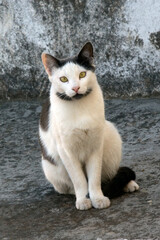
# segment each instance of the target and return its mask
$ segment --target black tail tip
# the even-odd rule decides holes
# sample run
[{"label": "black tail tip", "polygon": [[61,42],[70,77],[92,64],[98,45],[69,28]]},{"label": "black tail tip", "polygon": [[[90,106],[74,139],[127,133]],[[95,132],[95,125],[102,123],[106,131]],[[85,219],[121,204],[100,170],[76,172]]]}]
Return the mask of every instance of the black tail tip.
[{"label": "black tail tip", "polygon": [[104,194],[104,195],[110,198],[114,198],[119,196],[123,194],[124,192],[123,190],[126,185],[132,180],[134,180],[136,179],[136,175],[134,171],[131,169],[127,167],[120,167],[117,173],[113,179],[108,183],[102,183],[102,190]]},{"label": "black tail tip", "polygon": [[118,171],[116,176],[115,177],[118,175],[119,178],[120,176],[123,177],[126,182],[127,180],[127,183],[132,180],[135,180],[136,179],[136,175],[134,171],[128,167],[120,167]]}]

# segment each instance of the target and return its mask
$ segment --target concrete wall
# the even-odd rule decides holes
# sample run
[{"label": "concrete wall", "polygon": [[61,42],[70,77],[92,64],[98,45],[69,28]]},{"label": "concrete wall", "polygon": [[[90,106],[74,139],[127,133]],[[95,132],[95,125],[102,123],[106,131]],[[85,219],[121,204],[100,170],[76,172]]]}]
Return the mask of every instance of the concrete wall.
[{"label": "concrete wall", "polygon": [[76,54],[84,43],[89,40],[93,43],[95,50],[95,60],[97,67],[97,71],[98,79],[104,91],[106,97],[126,97],[160,95],[160,0],[37,0],[0,0],[0,98],[27,97],[27,96],[34,97],[46,95],[49,88],[49,83],[41,62],[41,53],[45,51],[59,57]]}]

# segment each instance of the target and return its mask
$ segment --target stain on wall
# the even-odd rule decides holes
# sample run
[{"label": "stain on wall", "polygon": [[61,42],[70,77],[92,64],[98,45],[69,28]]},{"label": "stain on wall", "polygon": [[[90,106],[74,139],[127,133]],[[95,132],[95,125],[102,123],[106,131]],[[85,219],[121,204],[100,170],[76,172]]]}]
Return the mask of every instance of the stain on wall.
[{"label": "stain on wall", "polygon": [[31,97],[47,96],[49,88],[49,83],[41,62],[41,53],[44,51],[59,57],[67,57],[65,56],[76,54],[86,41],[91,40],[94,46],[95,56],[96,72],[106,98],[111,97],[134,97],[141,96],[143,97],[160,94],[160,66],[159,62],[160,56],[160,13],[160,0],[154,0],[133,1],[125,0],[67,0],[69,1],[35,0],[0,0],[0,98]]},{"label": "stain on wall", "polygon": [[160,30],[159,32],[151,33],[150,36],[150,40],[151,42],[156,48],[158,51],[160,48]]}]

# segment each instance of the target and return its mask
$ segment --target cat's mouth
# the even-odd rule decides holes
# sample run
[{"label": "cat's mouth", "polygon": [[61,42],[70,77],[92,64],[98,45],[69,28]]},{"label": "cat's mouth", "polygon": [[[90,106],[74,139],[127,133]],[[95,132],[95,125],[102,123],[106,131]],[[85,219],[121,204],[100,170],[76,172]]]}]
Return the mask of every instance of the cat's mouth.
[{"label": "cat's mouth", "polygon": [[68,101],[77,100],[87,96],[92,92],[92,89],[90,88],[83,94],[76,93],[73,97],[70,97],[64,93],[61,93],[57,92],[56,94],[60,99]]}]

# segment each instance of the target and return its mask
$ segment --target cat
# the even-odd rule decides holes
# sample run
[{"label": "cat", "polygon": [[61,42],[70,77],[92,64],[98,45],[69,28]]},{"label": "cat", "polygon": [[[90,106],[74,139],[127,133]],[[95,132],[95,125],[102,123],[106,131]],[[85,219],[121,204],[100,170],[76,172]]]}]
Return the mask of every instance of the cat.
[{"label": "cat", "polygon": [[119,167],[121,161],[122,149],[122,140],[115,126],[110,122],[105,119],[103,95],[95,74],[95,67],[93,63],[93,45],[88,41],[83,47],[77,56],[66,59],[58,59],[48,54],[42,53],[42,61],[51,83],[50,96],[42,109],[39,127],[39,136],[42,154],[42,168],[47,179],[53,186],[56,191],[61,194],[75,194],[76,198],[76,208],[80,210],[86,210],[92,207],[100,209],[110,207],[110,198],[120,195],[124,192],[132,192],[138,190],[139,186],[135,181],[135,174],[130,168],[124,167]]}]

